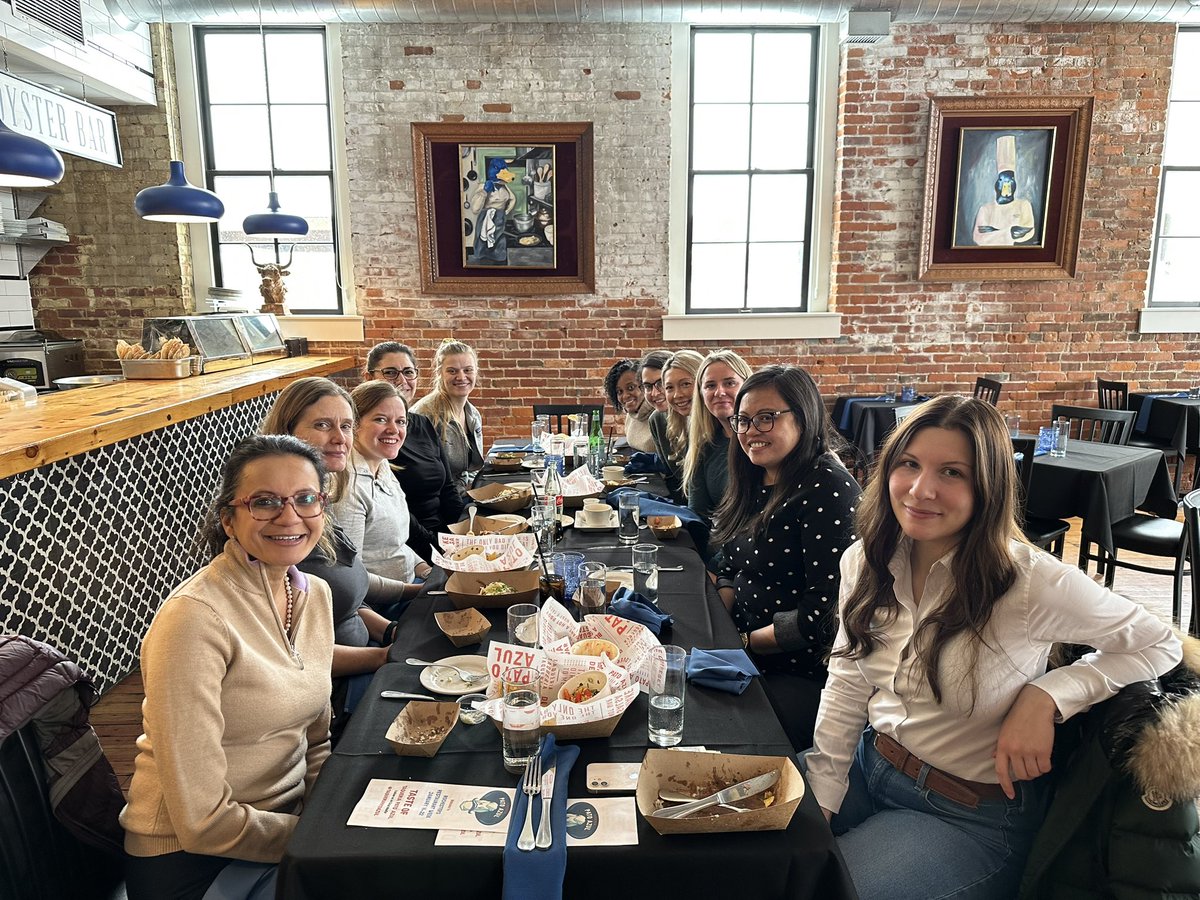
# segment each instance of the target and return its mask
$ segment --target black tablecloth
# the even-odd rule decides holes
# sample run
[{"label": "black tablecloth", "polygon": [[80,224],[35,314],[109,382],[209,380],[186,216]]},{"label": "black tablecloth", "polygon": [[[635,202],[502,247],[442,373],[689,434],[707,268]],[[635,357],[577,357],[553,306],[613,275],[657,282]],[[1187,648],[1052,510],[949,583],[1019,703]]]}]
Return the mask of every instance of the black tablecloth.
[{"label": "black tablecloth", "polygon": [[[1189,452],[1200,450],[1200,400],[1182,397],[1154,397],[1145,431],[1136,434],[1154,441],[1174,447],[1183,446]],[[1147,393],[1130,393],[1129,398],[1129,409],[1140,412],[1142,405],[1149,398]]]},{"label": "black tablecloth", "polygon": [[1133,515],[1138,508],[1173,519],[1177,510],[1175,494],[1163,453],[1159,450],[1077,441],[1070,441],[1065,458],[1054,458],[1046,455],[1035,458],[1027,507],[1030,516],[1041,518],[1082,518],[1082,535],[1112,552],[1111,524]]},{"label": "black tablecloth", "polygon": [[[833,421],[841,433],[870,458],[874,457],[896,424],[897,411],[905,411],[917,406],[918,402],[897,403],[891,400],[845,396],[838,396],[835,401],[832,413]],[[851,400],[855,401],[850,408],[849,419],[845,428],[840,427],[846,404]]]},{"label": "black tablecloth", "polygon": [[[344,825],[371,778],[406,779],[460,784],[515,785],[516,778],[503,770],[499,732],[490,721],[476,726],[457,725],[433,760],[395,756],[384,740],[385,729],[402,705],[379,697],[383,688],[423,692],[417,668],[396,661],[412,655],[428,660],[466,653],[484,654],[487,646],[455,649],[436,627],[432,612],[453,608],[447,597],[418,597],[403,616],[388,664],[379,670],[332,757],[327,761],[281,864],[279,897],[291,899],[344,897],[499,898],[503,879],[500,847],[434,847],[435,831],[356,827]],[[563,895],[574,900],[612,900],[612,896],[737,897],[751,884],[754,898],[838,898],[855,896],[833,839],[811,794],[807,792],[787,831],[661,837],[639,817],[637,847],[573,848],[569,856]],[[683,743],[731,752],[790,756],[792,749],[757,679],[741,697],[689,684]],[[662,542],[658,560],[661,566],[685,565],[684,572],[660,572],[660,607],[675,616],[675,625],[662,635],[663,642],[703,648],[739,646],[736,629],[706,578],[699,558],[684,531],[676,541]],[[585,740],[570,779],[570,796],[586,797],[586,766],[593,762],[632,762],[641,760],[647,748],[647,699],[643,693],[631,705],[610,738]],[[561,547],[586,551],[589,559],[628,565],[630,550],[588,550],[617,543],[615,532],[579,532],[568,528]],[[504,610],[486,610],[494,638],[505,640]],[[427,589],[436,589],[445,578],[438,572]]]}]

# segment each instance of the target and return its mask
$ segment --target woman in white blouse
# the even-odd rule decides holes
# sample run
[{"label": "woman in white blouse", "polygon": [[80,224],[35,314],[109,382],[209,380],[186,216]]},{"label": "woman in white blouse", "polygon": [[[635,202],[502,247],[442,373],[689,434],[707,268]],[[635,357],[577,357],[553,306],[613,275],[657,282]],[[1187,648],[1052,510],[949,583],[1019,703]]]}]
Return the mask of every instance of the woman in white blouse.
[{"label": "woman in white blouse", "polygon": [[[989,403],[947,395],[921,405],[889,438],[857,513],[856,531],[861,539],[842,556],[839,626],[817,720],[814,752],[806,759],[809,784],[830,821],[861,899],[890,897],[1014,898],[1028,851],[1044,813],[1055,724],[1112,696],[1125,685],[1159,676],[1179,663],[1182,645],[1169,628],[1141,607],[1095,584],[1086,574],[1025,543],[1015,519],[1017,483],[1009,434],[1000,415]],[[1054,642],[1083,643],[1097,650],[1068,666],[1046,671]]]}]

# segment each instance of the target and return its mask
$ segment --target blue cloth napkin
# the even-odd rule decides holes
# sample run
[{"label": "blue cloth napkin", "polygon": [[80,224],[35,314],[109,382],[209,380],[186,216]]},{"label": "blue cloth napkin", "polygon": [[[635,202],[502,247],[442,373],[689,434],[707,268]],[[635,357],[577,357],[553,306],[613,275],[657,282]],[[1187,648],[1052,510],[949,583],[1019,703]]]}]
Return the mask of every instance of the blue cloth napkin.
[{"label": "blue cloth napkin", "polygon": [[[566,842],[566,816],[569,774],[579,754],[579,747],[574,745],[557,748],[554,736],[548,733],[543,740],[541,752],[544,772],[553,760],[557,761],[554,792],[551,802],[552,833],[553,843],[549,849],[522,851],[515,847],[525,821],[525,812],[530,799],[520,788],[518,779],[513,811],[503,855],[503,900],[561,900],[567,859]],[[532,825],[535,836],[541,817],[542,803],[540,793],[532,810]]]},{"label": "blue cloth napkin", "polygon": [[856,397],[847,399],[842,409],[840,420],[838,424],[838,430],[845,431],[850,428],[851,420],[852,406],[857,403],[863,402],[880,401],[886,401],[894,397],[890,394],[887,394],[874,397]]},{"label": "blue cloth napkin", "polygon": [[700,685],[740,695],[747,689],[753,677],[760,674],[745,651],[732,649],[706,650],[695,648],[689,653],[686,670],[688,680]]},{"label": "blue cloth napkin", "polygon": [[1178,391],[1180,392],[1149,394],[1145,395],[1141,405],[1135,422],[1134,431],[1144,433],[1148,427],[1151,409],[1155,398],[1162,397],[1178,398],[1187,396],[1187,391]]},{"label": "blue cloth napkin", "polygon": [[621,586],[616,592],[610,605],[610,613],[646,626],[656,636],[660,634],[662,628],[673,624],[673,617],[660,611],[642,595],[625,586]]},{"label": "blue cloth napkin", "polygon": [[626,475],[648,474],[661,473],[665,474],[669,472],[656,453],[638,451],[633,454],[624,469]]}]

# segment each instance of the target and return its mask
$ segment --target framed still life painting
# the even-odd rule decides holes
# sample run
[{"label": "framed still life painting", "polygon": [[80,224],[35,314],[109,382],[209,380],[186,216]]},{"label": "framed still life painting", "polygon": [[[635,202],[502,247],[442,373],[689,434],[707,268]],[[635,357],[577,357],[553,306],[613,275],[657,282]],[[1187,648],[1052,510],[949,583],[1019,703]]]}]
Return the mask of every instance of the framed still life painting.
[{"label": "framed still life painting", "polygon": [[475,295],[512,294],[591,293],[594,289],[593,160],[591,123],[412,123],[412,131],[422,289],[427,292]]},{"label": "framed still life painting", "polygon": [[1089,97],[1065,96],[1057,97],[932,98],[920,260],[920,279],[927,281],[1044,280],[1071,278],[1075,275],[1093,100]]}]

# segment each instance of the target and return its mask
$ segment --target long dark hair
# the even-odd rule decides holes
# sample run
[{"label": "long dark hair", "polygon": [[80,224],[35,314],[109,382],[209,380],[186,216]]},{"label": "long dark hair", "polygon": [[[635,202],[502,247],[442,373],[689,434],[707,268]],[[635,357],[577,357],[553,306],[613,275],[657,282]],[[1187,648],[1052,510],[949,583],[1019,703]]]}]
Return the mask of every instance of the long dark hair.
[{"label": "long dark hair", "polygon": [[730,441],[728,453],[729,482],[724,497],[714,513],[718,526],[712,537],[714,543],[723,543],[740,534],[751,533],[758,537],[781,505],[793,494],[804,473],[822,458],[841,469],[841,464],[829,451],[834,440],[831,424],[814,381],[804,368],[790,365],[770,365],[753,373],[742,385],[735,399],[735,410],[740,414],[743,399],[748,392],[763,387],[772,387],[778,392],[793,416],[800,431],[799,443],[783,462],[766,504],[761,511],[755,512],[754,498],[763,482],[764,470],[749,460],[736,436]]},{"label": "long dark hair", "polygon": [[[961,431],[973,451],[973,513],[962,534],[951,565],[953,586],[945,602],[926,616],[913,639],[924,674],[937,702],[941,702],[940,664],[943,651],[952,640],[962,637],[969,639],[972,655],[977,653],[995,605],[1016,581],[1016,567],[1009,542],[1024,539],[1016,521],[1017,481],[1010,436],[999,411],[984,400],[948,395],[921,404],[902,422],[884,443],[874,475],[858,505],[855,529],[863,545],[864,567],[841,612],[849,644],[834,654],[858,660],[867,656],[885,640],[883,634],[897,616],[898,607],[889,566],[903,533],[890,503],[889,480],[915,435],[928,427]],[[978,684],[972,683],[972,705]]]}]

